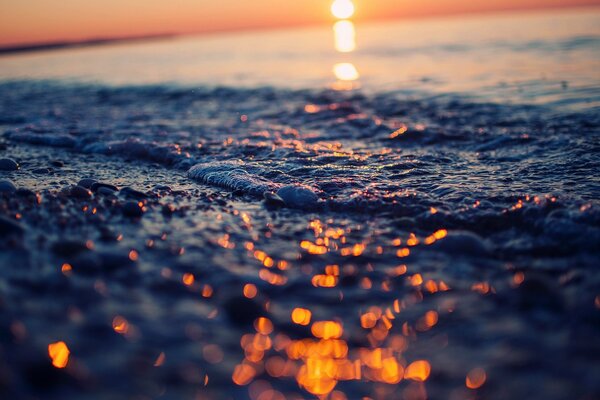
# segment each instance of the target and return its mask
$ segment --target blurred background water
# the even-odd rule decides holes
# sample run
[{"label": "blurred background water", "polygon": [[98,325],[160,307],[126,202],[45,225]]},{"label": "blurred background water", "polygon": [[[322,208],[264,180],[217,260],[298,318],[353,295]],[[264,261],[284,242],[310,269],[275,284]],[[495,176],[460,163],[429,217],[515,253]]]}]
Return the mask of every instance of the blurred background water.
[{"label": "blurred background water", "polygon": [[361,88],[368,92],[396,91],[436,93],[459,93],[486,101],[556,105],[573,109],[595,107],[600,104],[600,9],[594,8],[569,10],[452,17],[418,20],[403,20],[358,24],[345,20],[331,27],[323,27],[178,37],[149,41],[6,55],[0,58],[0,80],[47,79],[93,82],[111,85],[169,83],[184,85],[222,85],[238,87],[272,86],[298,89],[331,86],[337,89]]}]

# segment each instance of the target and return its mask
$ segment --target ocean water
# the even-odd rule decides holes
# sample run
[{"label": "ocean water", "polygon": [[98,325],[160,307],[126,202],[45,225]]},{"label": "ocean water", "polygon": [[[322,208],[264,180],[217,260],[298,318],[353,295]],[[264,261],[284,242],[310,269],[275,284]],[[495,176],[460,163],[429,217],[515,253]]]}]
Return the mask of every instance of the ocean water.
[{"label": "ocean water", "polygon": [[[276,31],[234,33],[221,35],[177,38],[133,44],[124,44],[4,56],[0,60],[0,79],[60,79],[116,85],[160,84],[200,85],[243,87],[271,86],[301,89],[339,85],[340,73],[359,87],[370,92],[392,91],[466,94],[475,98],[506,102],[566,105],[574,107],[598,107],[599,96],[598,87],[600,64],[600,11],[596,9],[576,9],[533,13],[465,16],[424,20],[407,20]],[[337,77],[333,67],[340,64],[351,64],[357,74],[342,68]]]},{"label": "ocean water", "polygon": [[[0,185],[1,241],[0,334],[0,391],[22,398],[119,398],[298,399],[302,398],[497,399],[593,399],[599,395],[600,319],[600,109],[600,11],[594,9],[348,25],[270,32],[218,35],[13,55],[0,57],[0,154],[21,164],[17,171],[0,171],[0,180],[11,180],[19,192]],[[55,358],[47,345],[63,342],[71,351],[66,368]],[[93,194],[75,184],[88,177],[115,187],[92,186]]]}]

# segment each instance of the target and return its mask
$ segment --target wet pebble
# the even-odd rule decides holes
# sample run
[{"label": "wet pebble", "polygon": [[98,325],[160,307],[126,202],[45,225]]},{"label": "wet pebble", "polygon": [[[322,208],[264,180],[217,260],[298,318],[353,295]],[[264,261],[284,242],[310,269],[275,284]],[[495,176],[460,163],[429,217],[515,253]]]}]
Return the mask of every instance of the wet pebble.
[{"label": "wet pebble", "polygon": [[51,165],[58,168],[61,168],[65,165],[64,164],[62,161],[58,160],[54,160],[50,162]]},{"label": "wet pebble", "polygon": [[77,185],[70,187],[69,193],[70,197],[81,199],[87,199],[91,198],[92,194],[93,193],[89,190],[81,186]]},{"label": "wet pebble", "polygon": [[169,193],[173,191],[172,190],[169,186],[165,185],[158,185],[154,187],[154,191],[165,192]]},{"label": "wet pebble", "polygon": [[83,178],[85,179],[81,179],[78,183],[78,186],[85,187],[83,188],[89,189],[91,188],[93,184],[97,183],[97,181],[91,178]]},{"label": "wet pebble", "polygon": [[298,186],[289,185],[283,187],[278,190],[276,194],[284,201],[287,206],[295,208],[308,209],[316,207],[319,199],[317,195],[310,189]]},{"label": "wet pebble", "polygon": [[140,200],[144,199],[148,197],[146,194],[139,191],[131,188],[129,187],[125,187],[121,189],[120,193],[126,196],[127,197],[134,198]]},{"label": "wet pebble", "polygon": [[33,170],[32,169],[32,173],[37,174],[48,174],[52,172],[52,169],[48,168],[41,167],[43,168],[37,168]]},{"label": "wet pebble", "polygon": [[19,169],[19,164],[15,161],[11,159],[7,158],[2,158],[4,159],[0,159],[0,170],[5,171],[14,171]]},{"label": "wet pebble", "polygon": [[102,195],[107,196],[116,194],[116,191],[106,187],[101,187],[97,189],[96,193]]},{"label": "wet pebble", "polygon": [[108,191],[112,192],[116,192],[119,190],[116,186],[109,184],[98,182],[94,182],[89,189],[93,192],[99,192],[100,189],[104,189],[104,192]]},{"label": "wet pebble", "polygon": [[9,180],[0,180],[0,193],[13,193],[17,190],[14,184]]},{"label": "wet pebble", "polygon": [[144,208],[142,204],[142,207],[138,202],[134,201],[129,201],[123,204],[123,214],[129,217],[139,217],[143,216],[144,212]]},{"label": "wet pebble", "polygon": [[266,205],[272,207],[281,207],[285,206],[285,202],[280,196],[275,193],[271,192],[266,192],[263,194],[264,200]]}]

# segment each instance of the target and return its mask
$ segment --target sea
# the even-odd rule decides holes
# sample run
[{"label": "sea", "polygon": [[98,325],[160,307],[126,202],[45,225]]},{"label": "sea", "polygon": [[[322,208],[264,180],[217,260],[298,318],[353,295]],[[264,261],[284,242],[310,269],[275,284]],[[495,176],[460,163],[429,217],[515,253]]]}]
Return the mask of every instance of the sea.
[{"label": "sea", "polygon": [[595,399],[600,395],[600,138],[600,8],[558,10],[366,22],[342,20],[327,26],[176,37],[0,55],[0,157],[16,161],[20,169],[0,171],[0,327],[0,392],[12,398],[306,399]]}]

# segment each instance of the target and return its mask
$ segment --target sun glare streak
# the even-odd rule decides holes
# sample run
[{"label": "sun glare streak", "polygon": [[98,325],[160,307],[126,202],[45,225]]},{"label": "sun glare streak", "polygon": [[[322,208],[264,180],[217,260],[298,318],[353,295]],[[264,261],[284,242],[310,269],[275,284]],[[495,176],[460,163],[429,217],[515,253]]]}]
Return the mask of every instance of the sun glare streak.
[{"label": "sun glare streak", "polygon": [[356,35],[354,23],[350,21],[346,20],[342,20],[335,23],[333,28],[335,36],[335,47],[338,52],[345,53],[353,52],[356,48]]},{"label": "sun glare streak", "polygon": [[331,11],[334,17],[340,19],[344,19],[349,18],[353,16],[355,11],[355,7],[351,0],[335,0],[331,7]]},{"label": "sun glare streak", "polygon": [[333,71],[337,79],[344,81],[354,81],[358,79],[360,75],[358,71],[355,66],[351,63],[339,63],[334,65]]}]

